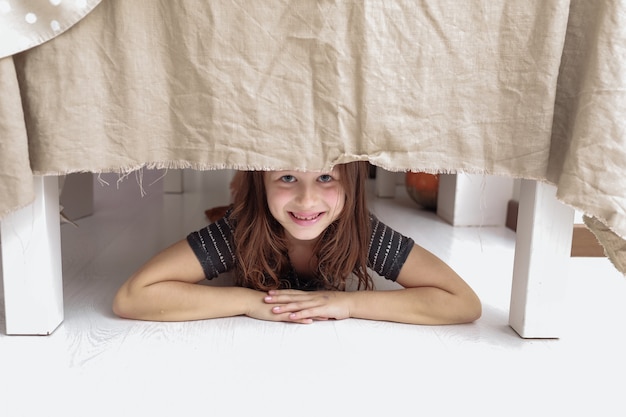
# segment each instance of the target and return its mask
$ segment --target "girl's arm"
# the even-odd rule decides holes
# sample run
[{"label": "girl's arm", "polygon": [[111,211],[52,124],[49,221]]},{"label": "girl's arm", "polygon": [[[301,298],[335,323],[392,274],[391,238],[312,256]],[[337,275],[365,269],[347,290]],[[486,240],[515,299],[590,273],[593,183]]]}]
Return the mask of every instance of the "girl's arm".
[{"label": "girl's arm", "polygon": [[162,321],[183,321],[242,315],[268,320],[288,320],[288,314],[276,314],[271,312],[271,308],[263,300],[266,293],[238,287],[217,287],[196,284],[205,278],[200,264],[186,240],[182,240],[161,252],[143,266],[125,282],[116,294],[113,304],[113,312],[121,317],[141,320]]},{"label": "girl's arm", "polygon": [[479,298],[464,280],[445,263],[433,254],[420,246],[415,244],[401,270],[396,282],[402,285],[404,289],[392,291],[361,292],[355,293],[351,305],[351,315],[355,317],[421,324],[454,324],[472,322],[476,320],[481,316],[482,308]]},{"label": "girl's arm", "polygon": [[307,293],[296,291],[280,291],[272,292],[266,302],[271,303],[281,303],[273,311],[280,314],[291,312],[290,319],[297,321],[333,318],[341,319],[349,317],[417,324],[452,324],[472,322],[481,316],[481,303],[472,289],[444,262],[422,247],[415,245],[412,249],[396,280],[404,289],[388,291],[324,292]]}]

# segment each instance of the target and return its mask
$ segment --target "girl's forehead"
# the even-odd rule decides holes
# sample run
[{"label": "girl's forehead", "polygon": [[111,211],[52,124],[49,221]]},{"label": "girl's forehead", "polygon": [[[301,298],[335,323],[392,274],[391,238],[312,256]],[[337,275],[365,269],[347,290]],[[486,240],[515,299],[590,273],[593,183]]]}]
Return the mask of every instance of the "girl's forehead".
[{"label": "girl's forehead", "polygon": [[292,175],[296,177],[300,175],[305,176],[331,175],[336,177],[339,176],[339,171],[336,167],[331,170],[319,170],[321,171],[313,170],[308,171],[300,170],[284,170],[264,171],[263,175],[266,177],[269,176],[273,176]]}]

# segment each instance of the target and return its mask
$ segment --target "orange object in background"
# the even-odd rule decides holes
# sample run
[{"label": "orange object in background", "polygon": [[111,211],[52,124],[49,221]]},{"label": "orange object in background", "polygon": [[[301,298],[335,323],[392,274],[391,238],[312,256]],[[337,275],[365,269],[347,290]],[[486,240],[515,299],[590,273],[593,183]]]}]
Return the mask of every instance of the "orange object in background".
[{"label": "orange object in background", "polygon": [[437,200],[439,184],[439,174],[432,174],[420,172],[406,172],[405,183],[407,192],[411,198],[413,200],[427,210],[436,210],[437,206]]}]

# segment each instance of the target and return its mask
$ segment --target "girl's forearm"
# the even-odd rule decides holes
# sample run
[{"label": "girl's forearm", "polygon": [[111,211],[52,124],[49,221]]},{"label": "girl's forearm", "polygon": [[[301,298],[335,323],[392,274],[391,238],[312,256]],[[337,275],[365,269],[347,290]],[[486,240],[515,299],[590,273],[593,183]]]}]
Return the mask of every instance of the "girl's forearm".
[{"label": "girl's forearm", "polygon": [[121,288],[114,301],[113,310],[119,316],[138,320],[161,321],[183,321],[246,315],[252,303],[261,303],[264,293],[245,288],[235,287],[215,287],[177,281],[164,281],[139,288],[133,288],[127,285]]},{"label": "girl's forearm", "polygon": [[439,288],[429,287],[421,287],[389,291],[361,291],[349,293],[350,303],[350,316],[356,318],[397,322],[413,324],[435,325],[467,323],[475,320],[481,315],[479,299],[474,300],[471,293],[463,297],[449,293]]}]

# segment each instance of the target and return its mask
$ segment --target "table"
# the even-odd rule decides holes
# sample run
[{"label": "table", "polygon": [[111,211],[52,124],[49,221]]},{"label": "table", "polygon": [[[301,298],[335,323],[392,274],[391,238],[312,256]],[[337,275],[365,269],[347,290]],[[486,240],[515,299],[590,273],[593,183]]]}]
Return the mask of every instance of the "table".
[{"label": "table", "polygon": [[[73,172],[128,172],[143,167],[211,169],[324,169],[337,163],[364,159],[390,171],[467,172],[524,178],[518,227],[520,243],[511,307],[512,325],[525,337],[553,337],[555,332],[530,323],[550,322],[543,306],[558,290],[536,293],[561,277],[559,260],[571,234],[570,206],[583,212],[617,268],[626,272],[626,255],[623,244],[626,233],[626,187],[622,179],[626,156],[624,45],[626,41],[626,7],[620,1],[536,0],[517,5],[503,0],[465,2],[422,0],[310,2],[198,1],[189,0],[142,2],[104,0],[72,28],[35,48],[0,59],[0,181],[3,251],[11,228],[41,222],[50,259],[57,259],[53,186],[47,184],[51,176]],[[59,298],[59,285],[52,276],[42,299]],[[21,206],[32,214],[14,222]],[[519,306],[539,312],[518,314]],[[49,309],[58,313],[59,301]]]}]

